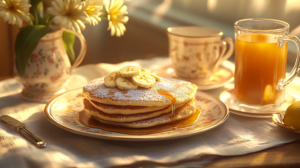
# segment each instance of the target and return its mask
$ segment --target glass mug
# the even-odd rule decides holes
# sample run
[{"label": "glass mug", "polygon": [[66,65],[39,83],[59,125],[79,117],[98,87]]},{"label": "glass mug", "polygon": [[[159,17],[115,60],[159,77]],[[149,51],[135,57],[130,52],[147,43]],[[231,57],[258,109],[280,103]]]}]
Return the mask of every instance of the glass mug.
[{"label": "glass mug", "polygon": [[[289,31],[289,24],[283,21],[270,19],[243,19],[234,23],[235,35],[235,69],[234,92],[237,99],[240,103],[255,107],[266,107],[270,105],[275,107],[283,103],[285,95],[284,88],[297,76],[299,65],[299,40],[296,36],[288,35]],[[289,76],[286,78],[286,69],[288,45],[287,41],[293,41],[297,47],[297,58],[294,66]]]}]

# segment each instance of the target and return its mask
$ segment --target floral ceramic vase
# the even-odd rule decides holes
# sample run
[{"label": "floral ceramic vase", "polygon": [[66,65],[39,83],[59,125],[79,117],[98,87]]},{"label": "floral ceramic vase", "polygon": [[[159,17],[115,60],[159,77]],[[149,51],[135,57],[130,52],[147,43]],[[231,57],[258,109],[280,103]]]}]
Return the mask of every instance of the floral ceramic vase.
[{"label": "floral ceramic vase", "polygon": [[[27,100],[41,102],[47,102],[56,96],[66,91],[64,84],[67,81],[71,74],[73,69],[79,65],[82,61],[85,55],[86,51],[86,43],[84,37],[80,34],[76,32],[69,30],[65,29],[61,29],[47,34],[39,40],[37,47],[35,48],[28,61],[24,77],[17,75],[17,81],[23,85],[23,89],[20,95]],[[72,33],[76,35],[79,39],[81,44],[81,48],[79,54],[73,64],[71,65],[69,58],[63,45],[62,37],[63,31],[67,31]]]}]

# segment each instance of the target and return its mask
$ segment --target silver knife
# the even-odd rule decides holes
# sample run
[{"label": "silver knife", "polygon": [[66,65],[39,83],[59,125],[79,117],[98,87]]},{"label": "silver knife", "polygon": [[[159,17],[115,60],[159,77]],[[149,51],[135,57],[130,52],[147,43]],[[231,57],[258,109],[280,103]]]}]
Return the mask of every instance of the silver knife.
[{"label": "silver knife", "polygon": [[35,145],[40,148],[45,148],[46,146],[46,142],[42,139],[27,129],[23,123],[7,115],[2,115],[0,118],[5,122],[11,125],[16,128],[17,128],[17,131],[23,136],[29,140]]}]

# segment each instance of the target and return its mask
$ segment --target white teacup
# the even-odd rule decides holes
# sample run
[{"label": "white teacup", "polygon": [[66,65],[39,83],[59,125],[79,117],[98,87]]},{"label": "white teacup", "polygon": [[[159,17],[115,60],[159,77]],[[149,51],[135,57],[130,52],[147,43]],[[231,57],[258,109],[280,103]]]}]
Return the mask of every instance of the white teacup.
[{"label": "white teacup", "polygon": [[[234,47],[233,43],[231,38],[226,38],[222,39],[223,32],[217,29],[193,26],[181,26],[179,27],[171,27],[167,28],[167,32],[169,39],[169,56],[171,59],[176,73],[179,77],[184,78],[197,79],[198,82],[201,81],[205,82],[209,80],[214,71],[222,62],[226,60],[232,55]],[[227,51],[227,49],[227,43],[229,47]]]}]

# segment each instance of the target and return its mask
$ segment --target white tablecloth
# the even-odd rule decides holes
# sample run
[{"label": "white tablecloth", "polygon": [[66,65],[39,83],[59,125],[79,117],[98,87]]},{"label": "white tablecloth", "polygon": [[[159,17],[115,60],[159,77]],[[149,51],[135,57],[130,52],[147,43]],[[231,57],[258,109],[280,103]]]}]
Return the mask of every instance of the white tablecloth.
[{"label": "white tablecloth", "polygon": [[[37,167],[41,168],[58,167],[109,167],[123,165],[127,165],[143,161],[160,165],[175,165],[180,161],[192,161],[181,165],[197,166],[206,165],[212,159],[211,155],[218,156],[227,156],[247,154],[280,145],[300,139],[300,135],[283,129],[274,124],[271,119],[260,119],[243,117],[232,114],[224,124],[207,132],[185,138],[172,140],[149,142],[131,142],[104,140],[78,135],[62,129],[54,125],[47,120],[43,111],[46,104],[40,103],[28,102],[22,99],[19,95],[22,87],[13,79],[11,79],[0,82],[0,115],[7,114],[13,116],[26,124],[27,128],[38,135],[46,141],[48,145],[45,149],[39,149],[26,140],[13,129],[6,124],[0,121],[0,168],[32,168]],[[154,58],[149,60],[139,60],[117,64],[99,64],[82,66],[74,70],[72,76],[66,84],[68,90],[84,86],[88,81],[105,75],[112,70],[118,69],[126,65],[135,65],[150,69],[157,69],[170,64],[170,60],[166,58]],[[286,88],[296,94],[300,95],[300,80],[298,78]],[[213,94],[217,95],[227,87],[231,87],[233,83],[230,83],[221,88],[208,91]],[[232,65],[229,61],[226,65]]]}]

